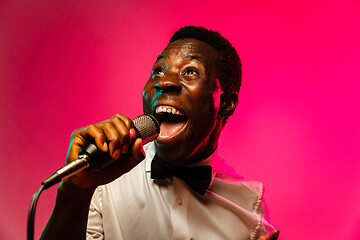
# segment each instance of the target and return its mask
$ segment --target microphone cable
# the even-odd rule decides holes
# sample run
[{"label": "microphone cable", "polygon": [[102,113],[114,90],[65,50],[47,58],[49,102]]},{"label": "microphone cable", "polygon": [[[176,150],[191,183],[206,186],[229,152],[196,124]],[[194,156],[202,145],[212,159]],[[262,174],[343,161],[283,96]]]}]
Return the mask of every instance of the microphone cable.
[{"label": "microphone cable", "polygon": [[42,185],[41,186],[37,192],[33,195],[31,203],[29,209],[27,221],[27,240],[33,240],[34,238],[34,228],[35,214],[37,203],[41,193],[44,189],[44,187],[46,186]]}]

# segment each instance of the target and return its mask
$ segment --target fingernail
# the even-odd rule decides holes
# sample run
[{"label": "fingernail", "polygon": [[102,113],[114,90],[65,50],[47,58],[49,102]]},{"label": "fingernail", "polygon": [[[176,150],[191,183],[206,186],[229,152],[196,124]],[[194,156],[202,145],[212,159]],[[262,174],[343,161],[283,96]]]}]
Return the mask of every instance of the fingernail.
[{"label": "fingernail", "polygon": [[104,141],[103,146],[104,150],[107,150],[107,143],[105,142]]},{"label": "fingernail", "polygon": [[280,231],[278,231],[280,230],[276,231],[274,236],[274,240],[277,240],[279,236]]},{"label": "fingernail", "polygon": [[145,152],[143,148],[143,144],[142,139],[140,145],[140,150],[144,157],[146,156]]},{"label": "fingernail", "polygon": [[117,159],[119,156],[120,150],[118,149],[114,151],[113,155],[113,159]]},{"label": "fingernail", "polygon": [[136,137],[136,133],[134,128],[131,128],[129,132],[130,132],[130,136],[132,140],[133,139]]}]

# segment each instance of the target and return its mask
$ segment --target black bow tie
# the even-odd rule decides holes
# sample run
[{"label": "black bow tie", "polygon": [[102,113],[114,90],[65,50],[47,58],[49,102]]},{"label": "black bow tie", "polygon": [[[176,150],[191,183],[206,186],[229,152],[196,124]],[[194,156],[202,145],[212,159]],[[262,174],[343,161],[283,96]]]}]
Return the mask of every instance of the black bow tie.
[{"label": "black bow tie", "polygon": [[187,185],[193,190],[202,195],[204,195],[209,186],[211,181],[212,171],[212,166],[184,167],[180,166],[172,167],[168,166],[159,158],[157,153],[151,163],[151,179],[163,179],[168,178],[172,176],[175,176],[184,180]]}]

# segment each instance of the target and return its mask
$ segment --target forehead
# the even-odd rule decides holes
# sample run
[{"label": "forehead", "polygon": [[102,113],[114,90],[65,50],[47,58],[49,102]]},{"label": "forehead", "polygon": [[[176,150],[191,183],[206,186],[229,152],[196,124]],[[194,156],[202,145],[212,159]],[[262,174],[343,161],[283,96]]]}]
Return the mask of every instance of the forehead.
[{"label": "forehead", "polygon": [[218,55],[216,50],[212,47],[206,43],[196,39],[188,38],[186,39],[181,39],[173,42],[168,45],[157,58],[157,61],[164,58],[174,55],[177,57],[186,58],[194,58],[204,62],[207,66],[208,65],[214,64]]}]

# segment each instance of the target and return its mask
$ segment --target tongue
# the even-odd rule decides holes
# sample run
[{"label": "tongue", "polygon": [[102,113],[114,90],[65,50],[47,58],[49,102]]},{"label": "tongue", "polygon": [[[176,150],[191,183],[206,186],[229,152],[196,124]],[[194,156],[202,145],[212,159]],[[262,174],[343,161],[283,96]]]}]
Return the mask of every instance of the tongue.
[{"label": "tongue", "polygon": [[170,137],[176,134],[177,133],[184,127],[185,123],[186,122],[168,122],[164,121],[161,123],[160,130],[160,136],[163,137]]}]

